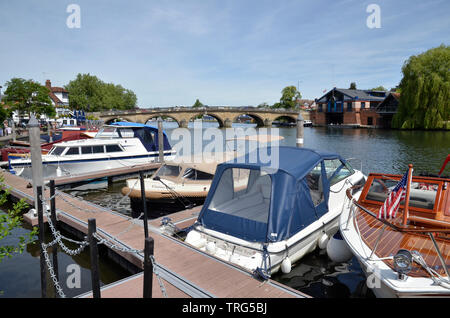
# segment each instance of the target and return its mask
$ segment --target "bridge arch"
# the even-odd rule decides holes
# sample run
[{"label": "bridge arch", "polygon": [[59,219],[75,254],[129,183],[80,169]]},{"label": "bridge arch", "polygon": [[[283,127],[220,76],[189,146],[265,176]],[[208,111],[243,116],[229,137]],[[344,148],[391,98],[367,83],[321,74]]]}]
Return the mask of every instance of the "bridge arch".
[{"label": "bridge arch", "polygon": [[105,121],[105,124],[111,124],[117,121],[123,121],[130,122],[134,122],[134,120],[124,117],[113,117],[115,118],[111,118]]},{"label": "bridge arch", "polygon": [[274,118],[273,122],[285,123],[292,124],[296,123],[297,122],[297,118],[293,116],[287,115],[282,115],[275,118]]},{"label": "bridge arch", "polygon": [[250,113],[243,113],[241,114],[240,114],[235,117],[234,116],[233,123],[234,123],[238,122],[238,118],[242,116],[247,116],[254,120],[256,122],[257,126],[257,127],[261,127],[265,126],[265,121],[261,116]]},{"label": "bridge arch", "polygon": [[214,118],[218,123],[220,128],[224,127],[225,121],[221,116],[214,114],[210,113],[206,113],[202,112],[200,113],[192,114],[188,121],[192,121],[199,117],[199,116],[203,117],[208,116]]},{"label": "bridge arch", "polygon": [[182,127],[181,126],[179,119],[173,116],[165,114],[153,114],[148,117],[147,118],[144,122],[145,124],[152,119],[157,119],[159,117],[163,118],[164,121],[164,117],[167,117],[172,119],[177,123],[178,127]]}]

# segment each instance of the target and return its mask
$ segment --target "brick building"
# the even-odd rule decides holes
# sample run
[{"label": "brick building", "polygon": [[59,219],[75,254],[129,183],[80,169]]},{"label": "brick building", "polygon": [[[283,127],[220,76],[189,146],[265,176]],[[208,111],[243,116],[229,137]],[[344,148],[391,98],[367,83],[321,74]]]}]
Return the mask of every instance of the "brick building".
[{"label": "brick building", "polygon": [[351,89],[344,89],[334,88],[320,98],[316,100],[317,107],[313,115],[313,120],[314,124],[318,125],[341,124],[348,125],[377,126],[381,126],[381,116],[377,113],[376,108],[386,97],[387,92],[383,91],[378,91]]}]

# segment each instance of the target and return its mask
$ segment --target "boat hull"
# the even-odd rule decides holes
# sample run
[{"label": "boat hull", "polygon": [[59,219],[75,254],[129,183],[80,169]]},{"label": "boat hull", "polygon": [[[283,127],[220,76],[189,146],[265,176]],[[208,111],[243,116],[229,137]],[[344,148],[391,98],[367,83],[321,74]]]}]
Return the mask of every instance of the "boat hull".
[{"label": "boat hull", "polygon": [[[114,158],[114,157],[90,159],[68,160],[54,161],[56,160],[49,161],[43,160],[43,175],[45,179],[50,179],[58,177],[92,173],[99,171],[145,164],[156,162],[158,159],[158,154],[150,154],[146,155],[132,156]],[[32,179],[32,169],[30,161],[15,162],[11,161],[10,164],[11,168],[11,172],[26,179]],[[165,160],[173,159],[173,154],[165,155]]]}]

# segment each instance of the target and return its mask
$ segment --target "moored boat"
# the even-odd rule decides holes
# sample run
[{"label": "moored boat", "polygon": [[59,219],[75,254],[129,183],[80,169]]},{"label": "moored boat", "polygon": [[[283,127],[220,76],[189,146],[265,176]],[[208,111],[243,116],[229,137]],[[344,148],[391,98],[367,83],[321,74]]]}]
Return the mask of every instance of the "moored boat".
[{"label": "moored boat", "polygon": [[337,232],[339,218],[346,189],[364,179],[364,175],[359,171],[355,170],[338,154],[293,147],[271,147],[271,153],[278,153],[277,164],[269,163],[253,153],[249,153],[242,157],[218,165],[214,179],[204,205],[195,223],[190,229],[186,238],[187,243],[216,257],[232,263],[266,278],[280,269],[286,273],[290,271],[293,264],[318,246],[324,249],[329,238]]},{"label": "moored boat", "polygon": [[[128,122],[118,122],[110,125],[104,125],[93,138],[72,140],[55,144],[47,154],[42,156],[43,170],[43,174],[44,178],[48,179],[60,176],[67,176],[94,172],[109,169],[118,168],[154,162],[158,159],[159,154],[158,143],[158,129],[147,125]],[[31,178],[31,158],[9,160],[11,173],[12,172],[25,178]],[[173,158],[175,152],[171,147],[167,137],[163,131],[163,152],[165,160]]]},{"label": "moored boat", "polygon": [[391,174],[371,173],[364,185],[347,191],[348,200],[344,207],[340,220],[340,233],[358,260],[367,277],[367,284],[377,297],[415,297],[450,296],[450,279],[449,275],[450,255],[450,195],[448,187],[450,181],[449,177],[440,177],[412,176],[411,166],[404,198],[399,197],[398,213],[389,218],[385,218],[384,207],[389,206],[393,195],[404,176]]},{"label": "moored boat", "polygon": [[[178,156],[176,159],[167,161],[150,177],[144,179],[145,196],[150,217],[153,217],[152,212],[155,206],[164,206],[165,214],[175,211],[199,205],[203,203],[207,195],[211,185],[217,165],[220,161],[216,160],[209,160],[206,162],[193,162],[187,155],[184,159]],[[122,188],[122,194],[130,197],[131,207],[133,217],[139,216],[142,211],[143,204],[141,190],[141,184],[139,178],[131,178],[126,180],[127,185]],[[159,212],[155,217],[162,216]]]}]

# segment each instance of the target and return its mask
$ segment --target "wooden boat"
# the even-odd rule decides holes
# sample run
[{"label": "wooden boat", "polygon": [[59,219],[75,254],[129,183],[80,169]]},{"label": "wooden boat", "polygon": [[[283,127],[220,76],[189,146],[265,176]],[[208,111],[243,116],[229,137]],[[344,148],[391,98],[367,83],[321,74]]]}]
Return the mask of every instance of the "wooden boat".
[{"label": "wooden boat", "polygon": [[340,220],[340,233],[361,265],[367,276],[367,284],[377,297],[413,297],[450,296],[449,266],[450,262],[450,195],[448,187],[450,179],[445,177],[439,177],[411,176],[411,181],[406,192],[406,197],[401,203],[396,217],[390,219],[378,218],[378,212],[386,199],[389,191],[400,181],[402,175],[371,173],[363,186],[347,190],[348,202],[344,204],[343,210]]}]

